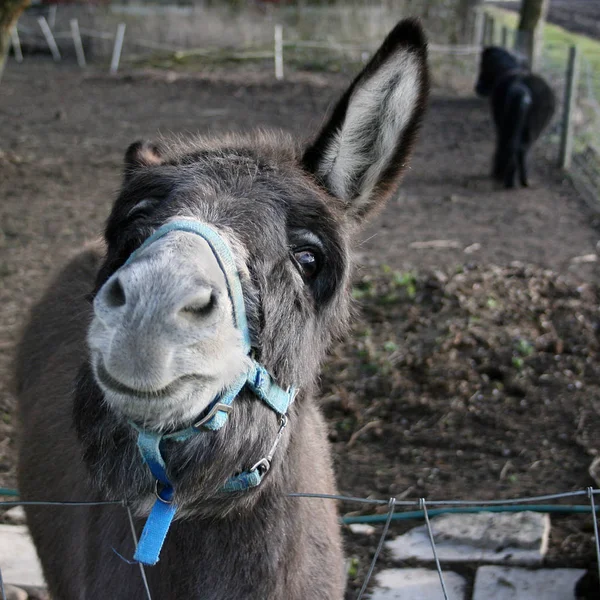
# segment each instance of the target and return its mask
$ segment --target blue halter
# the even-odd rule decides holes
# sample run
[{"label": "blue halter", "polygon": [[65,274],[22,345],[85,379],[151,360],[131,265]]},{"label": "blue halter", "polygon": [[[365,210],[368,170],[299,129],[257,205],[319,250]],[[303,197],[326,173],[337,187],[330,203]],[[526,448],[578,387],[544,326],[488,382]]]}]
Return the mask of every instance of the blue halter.
[{"label": "blue halter", "polygon": [[[217,431],[226,424],[233,402],[245,385],[261,400],[279,416],[279,429],[269,453],[248,470],[229,478],[221,489],[223,493],[242,492],[259,485],[270,467],[273,456],[287,423],[287,412],[298,391],[292,386],[285,390],[278,385],[267,370],[251,357],[251,367],[237,381],[212,402],[205,416],[187,428],[166,434],[145,430],[131,422],[138,433],[137,443],[140,453],[156,480],[156,500],[144,527],[134,558],[145,565],[153,565],[158,562],[161,549],[178,507],[174,500],[175,490],[167,475],[167,470],[161,449],[162,442],[167,440],[182,442],[203,431]],[[208,225],[193,221],[174,221],[160,227],[137,249],[130,255],[125,265],[133,261],[137,255],[157,240],[174,231],[192,233],[203,238],[210,246],[226,279],[228,294],[233,307],[233,317],[235,325],[241,332],[244,351],[249,356],[251,352],[251,344],[240,278],[231,250],[217,232]]]}]

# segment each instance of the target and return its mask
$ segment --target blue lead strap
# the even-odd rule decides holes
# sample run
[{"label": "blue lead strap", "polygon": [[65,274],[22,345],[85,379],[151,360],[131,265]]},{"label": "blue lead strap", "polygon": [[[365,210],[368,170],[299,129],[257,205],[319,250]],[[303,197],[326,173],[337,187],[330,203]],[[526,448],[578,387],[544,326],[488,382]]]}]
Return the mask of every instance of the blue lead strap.
[{"label": "blue lead strap", "polygon": [[160,553],[178,506],[173,503],[169,503],[157,498],[144,527],[133,559],[145,565],[153,566],[158,562]]},{"label": "blue lead strap", "polygon": [[163,434],[139,430],[137,445],[142,456],[158,483],[163,485],[162,490],[156,492],[157,498],[146,522],[133,559],[146,565],[155,565],[158,561],[161,550],[178,506],[172,501],[174,492],[166,473],[166,466],[160,450],[160,444]]}]

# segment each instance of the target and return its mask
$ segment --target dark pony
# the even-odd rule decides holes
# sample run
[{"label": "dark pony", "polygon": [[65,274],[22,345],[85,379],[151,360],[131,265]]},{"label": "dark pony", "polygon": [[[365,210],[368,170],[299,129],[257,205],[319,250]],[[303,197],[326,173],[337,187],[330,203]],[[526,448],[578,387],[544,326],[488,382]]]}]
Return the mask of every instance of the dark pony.
[{"label": "dark pony", "polygon": [[486,47],[482,53],[479,76],[475,89],[479,96],[490,97],[492,110],[496,131],[496,148],[493,165],[493,179],[503,183],[506,188],[515,188],[517,171],[521,185],[528,186],[526,159],[528,150],[546,127],[554,114],[556,102],[553,91],[544,79],[532,73],[526,62],[500,47]]}]

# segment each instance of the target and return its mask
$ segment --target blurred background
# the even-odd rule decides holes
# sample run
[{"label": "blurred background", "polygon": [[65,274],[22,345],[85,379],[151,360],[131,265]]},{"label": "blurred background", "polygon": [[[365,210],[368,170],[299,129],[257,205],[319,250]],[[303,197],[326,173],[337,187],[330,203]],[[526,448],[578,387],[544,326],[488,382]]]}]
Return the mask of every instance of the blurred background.
[{"label": "blurred background", "polygon": [[[333,103],[398,19],[413,15],[422,19],[430,41],[432,100],[409,172],[391,203],[355,245],[358,267],[353,293],[361,311],[349,339],[335,347],[322,376],[323,404],[335,453],[340,492],[351,496],[486,500],[568,492],[600,485],[595,460],[600,450],[599,192],[600,188],[600,3],[596,0],[533,0],[494,2],[471,0],[285,0],[70,2],[2,0],[0,4],[0,47],[6,58],[0,80],[0,487],[16,488],[16,416],[9,371],[14,348],[29,307],[42,293],[53,271],[86,241],[100,235],[119,184],[123,152],[131,141],[164,135],[213,134],[262,127],[284,128],[306,142],[316,132]],[[474,95],[482,46],[497,45],[522,54],[555,91],[558,109],[530,155],[530,187],[505,190],[490,179],[495,133],[488,101]],[[589,515],[554,515],[545,566],[589,568],[595,564],[594,529]],[[361,586],[377,538],[347,532],[350,595]],[[341,504],[345,516],[363,514],[354,505]],[[400,534],[410,526],[398,521],[393,530]]]}]

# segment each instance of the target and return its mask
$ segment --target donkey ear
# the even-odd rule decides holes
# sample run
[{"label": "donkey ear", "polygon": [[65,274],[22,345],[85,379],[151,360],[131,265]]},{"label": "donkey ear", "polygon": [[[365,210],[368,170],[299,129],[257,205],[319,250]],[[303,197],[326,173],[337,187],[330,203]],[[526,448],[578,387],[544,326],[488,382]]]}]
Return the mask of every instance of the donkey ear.
[{"label": "donkey ear", "polygon": [[144,167],[157,166],[164,163],[162,156],[163,152],[161,148],[158,144],[145,141],[136,141],[129,146],[125,154],[124,165],[124,173],[126,180],[138,169]]},{"label": "donkey ear", "polygon": [[346,202],[348,212],[357,222],[386,202],[395,189],[406,166],[412,146],[424,112],[428,94],[427,45],[422,29],[416,20],[406,20],[399,22],[361,73],[357,77],[337,104],[329,121],[303,155],[302,164],[330,193]]}]

